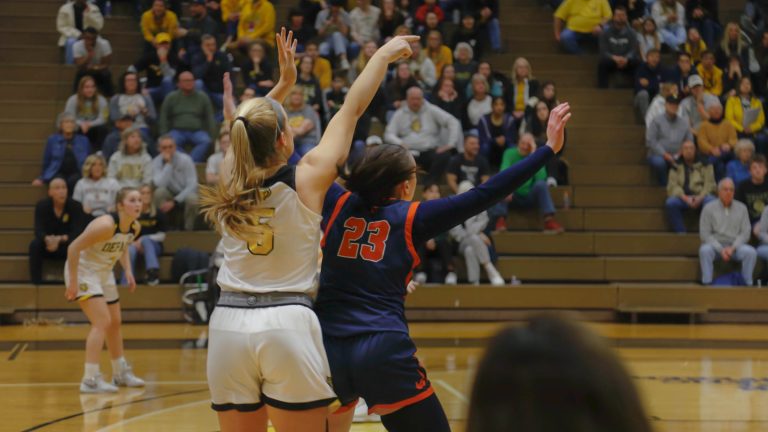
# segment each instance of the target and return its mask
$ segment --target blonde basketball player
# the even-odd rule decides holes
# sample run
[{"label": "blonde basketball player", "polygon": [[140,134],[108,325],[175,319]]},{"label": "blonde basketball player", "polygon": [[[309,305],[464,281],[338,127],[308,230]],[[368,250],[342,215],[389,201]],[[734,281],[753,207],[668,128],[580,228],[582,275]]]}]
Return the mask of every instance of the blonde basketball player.
[{"label": "blonde basketball player", "polygon": [[[206,218],[221,231],[224,259],[217,281],[223,291],[210,323],[207,372],[213,410],[217,410],[221,431],[266,431],[268,418],[278,432],[325,432],[328,407],[336,398],[330,384],[330,374],[319,325],[309,295],[317,286],[321,212],[326,192],[337,177],[337,168],[345,161],[356,124],[380,86],[390,62],[411,56],[409,42],[419,39],[414,36],[397,37],[379,49],[353,84],[341,109],[332,119],[318,146],[306,154],[296,167],[288,167],[287,161],[294,149],[293,138],[285,123],[287,118],[282,103],[296,82],[295,43],[292,33],[276,35],[281,76],[278,85],[265,97],[245,101],[234,114],[231,129],[231,147],[222,171],[224,182],[216,189],[205,189],[201,195]],[[231,99],[231,92],[227,88],[224,95]]]},{"label": "blonde basketball player", "polygon": [[[142,206],[140,192],[134,188],[122,188],[116,196],[116,213],[101,216],[93,220],[80,235],[69,246],[65,265],[66,299],[72,301],[76,300],[91,323],[91,328],[87,338],[85,370],[80,389],[81,393],[94,393],[117,392],[118,386],[139,387],[144,386],[144,381],[136,377],[123,354],[123,340],[121,330],[121,312],[115,278],[113,271],[115,264],[120,260],[131,293],[136,287],[129,260],[128,247],[139,235],[140,227],[136,221],[140,214]],[[105,340],[112,360],[112,383],[104,382],[99,369],[99,359]]]}]

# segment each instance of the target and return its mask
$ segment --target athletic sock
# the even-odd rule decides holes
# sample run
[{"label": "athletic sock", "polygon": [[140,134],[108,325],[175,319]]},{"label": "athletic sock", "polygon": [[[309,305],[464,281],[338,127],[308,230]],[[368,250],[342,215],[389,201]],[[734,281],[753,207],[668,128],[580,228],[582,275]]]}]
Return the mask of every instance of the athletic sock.
[{"label": "athletic sock", "polygon": [[90,379],[96,377],[100,372],[98,363],[87,363],[86,361],[84,369],[84,379]]},{"label": "athletic sock", "polygon": [[112,368],[113,373],[119,373],[123,371],[124,367],[127,363],[127,362],[124,356],[121,356],[120,358],[114,359],[111,360]]}]

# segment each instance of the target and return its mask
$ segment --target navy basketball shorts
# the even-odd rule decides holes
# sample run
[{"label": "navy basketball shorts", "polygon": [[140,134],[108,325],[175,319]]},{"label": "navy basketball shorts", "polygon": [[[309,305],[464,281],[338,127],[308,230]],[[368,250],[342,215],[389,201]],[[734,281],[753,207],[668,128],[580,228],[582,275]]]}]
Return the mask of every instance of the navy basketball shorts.
[{"label": "navy basketball shorts", "polygon": [[365,400],[369,408],[369,414],[385,415],[421,401],[432,395],[434,391],[427,378],[425,369],[421,366],[415,356],[416,348],[410,337],[406,333],[392,332],[380,332],[344,338],[340,338],[324,335],[324,344],[330,366],[334,390],[342,406],[336,413],[352,410],[361,396]]}]

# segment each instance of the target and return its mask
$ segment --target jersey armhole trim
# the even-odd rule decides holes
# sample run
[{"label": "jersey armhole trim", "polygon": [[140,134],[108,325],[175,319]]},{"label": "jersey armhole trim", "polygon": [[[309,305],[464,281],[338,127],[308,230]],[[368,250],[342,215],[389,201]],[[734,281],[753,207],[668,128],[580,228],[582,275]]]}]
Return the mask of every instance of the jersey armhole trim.
[{"label": "jersey armhole trim", "polygon": [[323,233],[323,237],[321,241],[321,247],[325,247],[325,242],[329,232],[338,215],[351,194],[352,192],[348,191],[340,196],[336,204],[332,213],[327,222],[325,229]]},{"label": "jersey armhole trim", "polygon": [[410,282],[413,271],[420,263],[420,259],[418,253],[415,248],[413,242],[413,225],[417,209],[419,208],[420,202],[415,202],[410,204],[406,218],[405,227],[405,239],[407,247],[412,257],[413,261],[411,270],[407,276],[405,281],[406,285]]}]

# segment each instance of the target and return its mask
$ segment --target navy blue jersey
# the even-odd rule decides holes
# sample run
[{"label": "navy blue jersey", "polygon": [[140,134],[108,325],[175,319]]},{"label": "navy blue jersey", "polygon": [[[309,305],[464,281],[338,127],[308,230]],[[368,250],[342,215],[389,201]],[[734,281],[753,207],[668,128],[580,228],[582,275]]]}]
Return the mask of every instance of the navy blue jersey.
[{"label": "navy blue jersey", "polygon": [[385,206],[369,209],[358,196],[334,184],[326,195],[321,226],[324,231],[322,244],[323,254],[319,292],[315,307],[324,334],[334,337],[346,337],[382,331],[408,332],[404,309],[406,287],[413,269],[419,263],[415,245],[430,239],[490,207],[514,191],[542,167],[554,154],[546,144],[527,157],[492,177],[486,182],[462,194],[421,203],[414,203],[396,200]]},{"label": "navy blue jersey", "polygon": [[323,332],[331,336],[344,337],[375,331],[387,331],[408,332],[403,310],[407,284],[419,259],[413,244],[412,235],[413,220],[419,203],[398,200],[373,209],[368,208],[357,195],[334,187],[327,196],[323,214],[323,260],[320,279],[320,288],[315,309],[323,325]]}]

